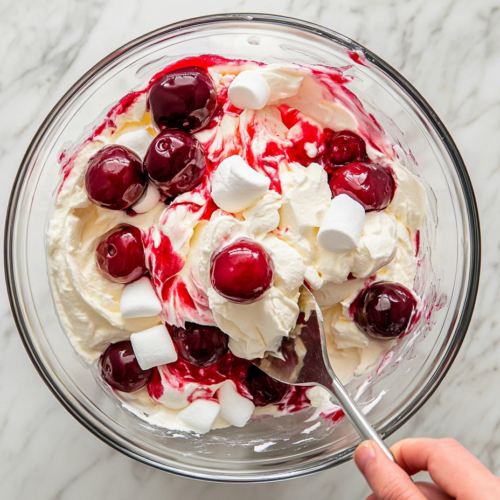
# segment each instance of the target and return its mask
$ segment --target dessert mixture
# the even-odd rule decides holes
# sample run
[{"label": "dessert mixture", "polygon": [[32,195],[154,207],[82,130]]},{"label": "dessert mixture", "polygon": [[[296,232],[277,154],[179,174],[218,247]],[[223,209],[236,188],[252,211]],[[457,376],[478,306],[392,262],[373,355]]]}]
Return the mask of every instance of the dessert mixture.
[{"label": "dessert mixture", "polygon": [[280,356],[281,339],[298,334],[312,307],[300,292],[305,284],[312,290],[322,310],[331,364],[343,383],[379,363],[400,338],[411,333],[422,303],[413,290],[419,255],[419,235],[427,215],[426,193],[417,179],[398,162],[392,142],[348,87],[350,79],[343,68],[286,64],[270,65],[210,56],[183,59],[157,73],[143,90],[126,95],[87,139],[72,152],[61,155],[62,178],[47,236],[51,286],[60,320],[74,348],[87,363],[97,365],[100,376],[130,411],[157,426],[200,433],[230,425],[242,427],[259,414],[284,414],[315,406],[324,417],[338,418],[338,410],[322,389],[288,386],[273,380],[252,364],[252,360],[268,355]]}]

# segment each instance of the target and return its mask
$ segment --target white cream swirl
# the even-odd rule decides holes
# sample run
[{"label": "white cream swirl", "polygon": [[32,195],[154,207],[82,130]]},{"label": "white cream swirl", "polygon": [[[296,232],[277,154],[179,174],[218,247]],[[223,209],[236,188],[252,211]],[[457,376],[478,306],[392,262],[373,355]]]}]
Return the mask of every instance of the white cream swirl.
[{"label": "white cream swirl", "polygon": [[[266,351],[278,351],[282,337],[286,337],[295,325],[299,312],[297,303],[299,295],[298,290],[303,281],[304,269],[301,258],[294,249],[271,234],[279,222],[279,208],[281,204],[281,196],[273,191],[269,191],[260,201],[242,213],[242,221],[221,211],[214,213],[210,222],[206,225],[201,243],[199,266],[199,275],[208,295],[209,305],[216,323],[230,337],[229,346],[234,355],[247,359],[262,357]],[[235,239],[241,237],[247,237],[263,243],[268,249],[273,260],[276,278],[272,287],[262,298],[252,304],[236,304],[219,295],[212,287],[210,281],[210,263],[213,254]],[[288,260],[283,259],[286,254]]]},{"label": "white cream swirl", "polygon": [[125,319],[121,316],[119,304],[123,285],[109,281],[100,274],[95,263],[95,248],[100,237],[118,224],[128,223],[143,229],[149,228],[159,216],[162,210],[161,204],[148,213],[130,217],[125,212],[102,209],[91,203],[84,189],[84,177],[88,161],[103,145],[99,140],[85,145],[73,160],[73,168],[58,194],[54,212],[47,231],[46,242],[49,265],[49,274],[54,298],[61,322],[77,352],[88,362],[94,362],[110,343],[126,339],[134,332],[151,327],[160,323],[160,317],[133,319]]}]

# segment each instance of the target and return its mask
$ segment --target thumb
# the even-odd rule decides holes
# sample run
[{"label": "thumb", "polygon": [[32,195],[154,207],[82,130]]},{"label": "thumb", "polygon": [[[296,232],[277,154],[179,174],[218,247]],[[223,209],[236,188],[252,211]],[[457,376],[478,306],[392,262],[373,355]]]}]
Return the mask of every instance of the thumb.
[{"label": "thumb", "polygon": [[375,442],[370,440],[360,444],[356,450],[354,456],[354,460],[358,468],[365,478],[373,492],[377,500],[426,500],[426,498],[415,485],[407,474],[396,464],[389,459]]}]

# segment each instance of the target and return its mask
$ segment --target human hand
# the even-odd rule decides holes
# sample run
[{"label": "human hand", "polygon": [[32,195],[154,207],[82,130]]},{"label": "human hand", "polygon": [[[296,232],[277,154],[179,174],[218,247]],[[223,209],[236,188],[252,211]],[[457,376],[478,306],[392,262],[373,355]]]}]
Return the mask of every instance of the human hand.
[{"label": "human hand", "polygon": [[[500,500],[500,479],[495,476],[476,458],[454,439],[436,439],[422,438],[420,439],[407,439],[400,441],[390,448],[398,465],[390,461],[374,441],[366,441],[360,444],[354,454],[355,463],[365,478],[373,492],[366,500],[479,500]],[[428,471],[434,483],[419,482],[414,484],[408,477],[420,471]]]}]

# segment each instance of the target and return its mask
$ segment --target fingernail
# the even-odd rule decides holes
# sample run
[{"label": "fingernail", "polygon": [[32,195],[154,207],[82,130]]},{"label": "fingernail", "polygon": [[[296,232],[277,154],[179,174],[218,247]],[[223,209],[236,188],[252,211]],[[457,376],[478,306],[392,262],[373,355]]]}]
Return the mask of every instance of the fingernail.
[{"label": "fingernail", "polygon": [[355,462],[358,468],[363,475],[369,462],[373,460],[376,456],[375,451],[373,448],[371,441],[365,441],[358,446],[355,452],[354,457]]}]

